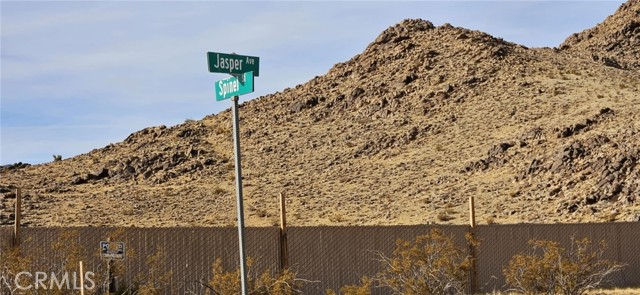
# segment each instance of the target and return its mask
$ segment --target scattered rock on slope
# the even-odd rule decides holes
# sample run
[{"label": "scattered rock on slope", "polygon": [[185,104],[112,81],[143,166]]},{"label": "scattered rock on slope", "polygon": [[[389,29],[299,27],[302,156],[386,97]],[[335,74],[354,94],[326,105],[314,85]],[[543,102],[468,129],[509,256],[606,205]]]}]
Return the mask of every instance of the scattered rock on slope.
[{"label": "scattered rock on slope", "polygon": [[[304,84],[241,104],[241,125],[244,185],[247,225],[269,226],[277,223],[277,194],[286,193],[291,225],[466,223],[467,197],[476,196],[478,220],[502,223],[523,222],[584,222],[634,219],[639,209],[639,180],[640,76],[633,68],[637,63],[637,29],[631,27],[638,0],[628,2],[596,29],[591,29],[591,37],[570,37],[561,50],[527,48],[483,33],[449,25],[436,26],[425,20],[406,20],[382,32],[362,53]],[[35,226],[77,225],[164,226],[214,226],[235,224],[233,153],[230,111],[169,127],[151,127],[134,133],[123,141],[71,158],[47,164],[0,170],[0,216],[10,216],[12,200],[4,189],[21,186],[31,197],[25,200],[25,221]],[[618,68],[584,60],[593,54],[614,60]],[[620,44],[608,52],[605,44]]]},{"label": "scattered rock on slope", "polygon": [[640,0],[630,0],[622,5],[616,12],[594,28],[588,29],[580,33],[575,33],[564,41],[560,46],[561,50],[580,54],[584,56],[589,56],[594,60],[605,64],[609,66],[633,70],[640,70]]}]

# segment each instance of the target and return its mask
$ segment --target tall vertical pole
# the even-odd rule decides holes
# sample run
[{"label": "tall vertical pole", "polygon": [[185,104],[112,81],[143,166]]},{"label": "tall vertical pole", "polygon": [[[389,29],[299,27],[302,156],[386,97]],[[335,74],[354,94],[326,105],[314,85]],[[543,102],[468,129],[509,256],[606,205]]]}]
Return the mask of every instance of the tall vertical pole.
[{"label": "tall vertical pole", "polygon": [[288,269],[288,247],[286,227],[286,206],[285,195],[281,192],[279,196],[280,206],[280,257],[280,263],[281,271]]},{"label": "tall vertical pole", "polygon": [[15,210],[14,217],[15,215],[14,226],[14,231],[13,244],[15,247],[19,246],[21,238],[21,232],[20,234],[21,226],[21,207],[22,199],[21,188],[16,188],[16,195]]},{"label": "tall vertical pole", "polygon": [[232,98],[233,104],[233,131],[235,155],[235,159],[236,173],[235,177],[236,181],[237,205],[238,228],[239,248],[241,279],[241,287],[242,295],[247,295],[247,285],[246,270],[244,244],[244,213],[243,206],[242,183],[240,141],[238,105],[239,95]]},{"label": "tall vertical pole", "polygon": [[476,257],[476,247],[475,242],[476,244],[475,230],[476,224],[475,211],[474,196],[469,196],[469,215],[470,226],[469,231],[472,241],[469,241],[469,254],[471,258],[470,282],[469,286],[470,294],[475,294],[477,287]]},{"label": "tall vertical pole", "polygon": [[475,228],[476,222],[475,213],[474,196],[470,196],[469,199],[469,212],[470,220],[469,218],[471,228]]},{"label": "tall vertical pole", "polygon": [[80,294],[83,295],[84,295],[84,275],[83,262],[81,261],[79,261],[79,270],[80,290]]}]

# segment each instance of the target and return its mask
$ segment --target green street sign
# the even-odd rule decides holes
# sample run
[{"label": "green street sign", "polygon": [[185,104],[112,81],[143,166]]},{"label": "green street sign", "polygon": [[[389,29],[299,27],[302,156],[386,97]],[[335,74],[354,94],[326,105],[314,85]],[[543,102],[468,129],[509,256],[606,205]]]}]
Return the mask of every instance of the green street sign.
[{"label": "green street sign", "polygon": [[259,57],[246,56],[233,54],[228,54],[212,52],[208,52],[207,55],[209,71],[216,73],[239,74],[245,73],[250,71],[254,71],[254,76],[259,76]]},{"label": "green street sign", "polygon": [[217,81],[215,85],[216,100],[219,101],[233,97],[249,93],[254,92],[253,72],[247,72],[243,74]]}]

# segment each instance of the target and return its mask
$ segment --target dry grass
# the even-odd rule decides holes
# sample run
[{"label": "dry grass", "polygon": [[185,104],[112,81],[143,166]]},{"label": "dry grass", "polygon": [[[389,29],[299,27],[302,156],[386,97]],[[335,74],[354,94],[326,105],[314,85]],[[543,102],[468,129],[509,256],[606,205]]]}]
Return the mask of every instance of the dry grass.
[{"label": "dry grass", "polygon": [[[385,49],[370,48],[351,61],[339,64],[326,75],[298,87],[242,104],[242,134],[244,193],[248,203],[260,203],[270,212],[277,212],[274,197],[283,192],[297,200],[288,209],[292,212],[301,212],[292,225],[312,226],[321,224],[388,225],[418,224],[430,221],[463,225],[468,221],[466,201],[471,193],[476,197],[477,219],[501,223],[573,223],[602,221],[603,217],[586,208],[571,213],[558,211],[559,205],[582,197],[596,186],[599,173],[589,173],[583,181],[573,170],[597,161],[594,157],[581,159],[580,167],[564,167],[552,173],[547,169],[572,142],[586,142],[605,134],[615,143],[592,149],[589,154],[614,160],[624,147],[640,145],[638,134],[624,135],[630,130],[640,128],[638,87],[640,83],[637,72],[616,70],[551,50],[529,49],[503,44],[511,52],[500,59],[475,58],[494,51],[481,42],[472,46],[457,38],[463,32],[455,27],[417,32],[411,37],[412,49],[407,51],[405,42],[389,43]],[[26,207],[32,208],[23,218],[33,226],[131,225],[154,227],[179,225],[222,226],[233,224],[234,204],[233,146],[229,111],[200,120],[135,136],[128,140],[54,163],[5,172],[0,175],[0,187],[22,186],[33,198],[24,201]],[[564,128],[591,118],[604,108],[615,110],[614,116],[570,137],[558,138],[555,128]],[[131,159],[147,159],[161,153],[163,161],[154,167],[138,167],[137,175],[117,175]],[[79,185],[71,185],[73,178],[103,166],[116,175]],[[618,216],[605,216],[604,220],[625,221],[640,212],[640,202],[624,204]],[[246,226],[271,226],[269,214],[253,214],[246,219]],[[178,175],[160,184],[141,176],[145,171]],[[521,143],[495,155],[490,160],[487,154],[494,146],[509,142]],[[291,106],[308,100],[312,96],[319,99],[318,104],[294,113]],[[418,78],[409,84],[396,86],[408,73],[389,69],[413,70]],[[145,210],[126,216],[121,208],[131,208],[133,197]],[[471,171],[463,171],[468,163],[487,159],[486,167]],[[562,187],[562,195],[554,199],[549,197],[547,184]],[[13,201],[0,197],[1,215],[8,215]],[[602,202],[596,210],[607,212],[621,204]],[[438,51],[426,68],[406,66],[424,64],[424,56]],[[443,85],[453,85],[445,100],[435,95],[443,90]],[[463,31],[472,40],[485,38],[479,32]],[[357,86],[365,91],[357,99],[349,95]],[[528,173],[533,160],[540,160],[540,169]],[[379,52],[392,52],[404,58],[388,58]],[[525,137],[533,129],[541,130],[535,138]],[[376,65],[375,69],[361,71],[359,65]],[[391,98],[394,92],[406,93],[401,99]],[[171,194],[163,194],[165,186],[175,188]],[[70,204],[85,204],[88,208]]]},{"label": "dry grass", "polygon": [[587,294],[592,295],[635,295],[640,294],[640,289],[636,288],[628,288],[624,289],[604,289],[594,290],[587,293]]}]

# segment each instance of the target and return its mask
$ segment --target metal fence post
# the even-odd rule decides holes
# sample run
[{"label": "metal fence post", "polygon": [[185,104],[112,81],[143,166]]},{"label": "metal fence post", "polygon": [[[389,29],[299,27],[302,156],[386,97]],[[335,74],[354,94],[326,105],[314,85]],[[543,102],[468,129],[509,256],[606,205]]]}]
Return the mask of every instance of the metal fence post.
[{"label": "metal fence post", "polygon": [[79,261],[79,272],[80,290],[80,294],[83,295],[84,295],[84,275],[83,262],[81,261]]},{"label": "metal fence post", "polygon": [[282,192],[279,196],[280,206],[280,248],[280,265],[281,271],[287,270],[289,266],[288,263],[288,247],[286,227],[286,205],[285,196]]},{"label": "metal fence post", "polygon": [[470,225],[469,229],[470,241],[468,241],[469,247],[469,253],[471,260],[471,265],[469,281],[469,294],[475,294],[477,287],[477,282],[476,259],[476,244],[475,229],[476,221],[475,214],[474,197],[470,195],[469,200],[469,211]]},{"label": "metal fence post", "polygon": [[21,238],[21,203],[22,201],[21,188],[16,188],[16,195],[14,223],[13,242],[13,246],[17,248],[20,244]]}]

